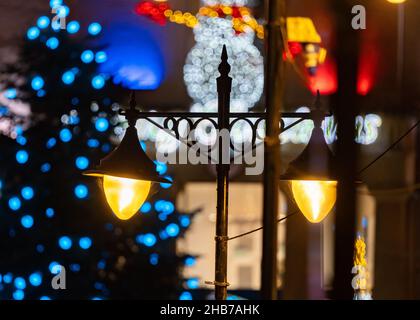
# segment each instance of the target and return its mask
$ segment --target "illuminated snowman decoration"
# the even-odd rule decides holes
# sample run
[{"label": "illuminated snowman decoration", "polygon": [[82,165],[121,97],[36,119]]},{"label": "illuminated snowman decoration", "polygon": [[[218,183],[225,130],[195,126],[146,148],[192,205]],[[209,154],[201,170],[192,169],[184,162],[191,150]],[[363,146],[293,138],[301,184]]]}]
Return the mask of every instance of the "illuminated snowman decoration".
[{"label": "illuminated snowman decoration", "polygon": [[[259,101],[263,93],[264,81],[264,65],[263,58],[258,48],[254,44],[255,32],[251,27],[246,27],[240,32],[234,28],[233,10],[240,14],[249,12],[240,9],[247,4],[248,0],[224,0],[220,1],[210,0],[204,0],[202,8],[197,15],[198,23],[193,29],[196,43],[188,54],[184,68],[184,79],[188,93],[194,102],[190,111],[203,112],[216,112],[218,107],[217,100],[217,90],[216,79],[219,75],[218,68],[223,45],[226,45],[231,66],[230,77],[232,77],[231,106],[231,112],[247,112]],[[210,122],[202,121],[195,132],[197,140],[210,146],[216,142],[216,133]],[[234,143],[241,143],[245,140],[249,140],[251,135],[245,123],[238,122],[232,130],[232,139]],[[206,14],[206,8],[213,13],[217,10],[220,14]],[[236,19],[247,19],[246,15],[240,17],[236,13]]]}]

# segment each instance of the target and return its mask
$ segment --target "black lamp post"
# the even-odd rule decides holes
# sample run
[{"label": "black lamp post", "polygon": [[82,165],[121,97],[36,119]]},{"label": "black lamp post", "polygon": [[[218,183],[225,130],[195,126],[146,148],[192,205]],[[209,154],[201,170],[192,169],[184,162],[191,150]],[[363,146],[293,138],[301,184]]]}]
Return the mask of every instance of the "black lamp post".
[{"label": "black lamp post", "polygon": [[[266,112],[258,113],[230,113],[230,105],[231,79],[229,75],[230,69],[226,47],[224,45],[219,68],[220,75],[217,79],[218,103],[218,113],[176,112],[142,112],[137,110],[134,93],[130,97],[130,109],[119,112],[127,118],[129,126],[120,146],[108,156],[102,160],[96,169],[88,171],[84,174],[105,179],[109,176],[128,180],[148,182],[169,182],[156,174],[153,163],[140,147],[139,140],[135,128],[135,124],[138,119],[144,119],[164,130],[171,130],[179,141],[191,146],[189,142],[180,138],[179,125],[181,121],[187,121],[189,125],[189,130],[194,130],[201,121],[208,120],[219,131],[223,129],[231,131],[234,124],[241,120],[245,121],[252,127],[252,135],[253,149],[256,145],[257,129],[261,121],[266,120],[268,116]],[[215,280],[207,283],[215,286],[215,298],[223,301],[227,296],[227,251],[228,231],[228,211],[229,163],[223,163],[223,156],[230,153],[230,144],[223,143],[220,135],[217,142],[218,146],[217,173],[217,211],[215,243],[216,247],[215,266]],[[285,126],[284,121],[280,119],[279,132],[288,130],[304,120],[312,118],[313,113],[283,113],[280,118],[290,118],[295,120],[292,124]],[[164,118],[163,127],[152,119],[158,117]],[[263,243],[264,247],[271,246],[271,243]],[[257,119],[253,123],[250,119]],[[274,175],[273,179],[280,179]]]}]

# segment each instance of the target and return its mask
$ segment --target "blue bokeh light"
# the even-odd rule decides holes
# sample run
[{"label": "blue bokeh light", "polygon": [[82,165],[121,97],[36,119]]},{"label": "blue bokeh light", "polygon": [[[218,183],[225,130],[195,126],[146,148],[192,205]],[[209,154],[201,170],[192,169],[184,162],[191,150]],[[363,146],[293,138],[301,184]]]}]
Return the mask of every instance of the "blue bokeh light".
[{"label": "blue bokeh light", "polygon": [[45,163],[41,165],[41,171],[44,173],[49,172],[51,169],[51,164],[47,163]]},{"label": "blue bokeh light", "polygon": [[44,245],[40,244],[39,243],[36,247],[37,252],[39,253],[43,253],[45,250],[45,249]]},{"label": "blue bokeh light", "polygon": [[179,218],[181,226],[185,228],[189,226],[191,222],[191,219],[187,216],[182,216]]},{"label": "blue bokeh light", "polygon": [[33,90],[38,90],[42,89],[45,83],[42,77],[40,76],[35,76],[31,81],[31,86]]},{"label": "blue bokeh light", "polygon": [[32,27],[28,29],[27,33],[27,37],[29,40],[33,40],[37,38],[40,34],[40,32],[39,28],[35,27]]},{"label": "blue bokeh light", "polygon": [[40,29],[44,29],[48,27],[50,22],[50,19],[46,16],[43,16],[39,17],[37,21],[37,25]]},{"label": "blue bokeh light", "polygon": [[29,281],[31,285],[36,287],[41,285],[42,281],[42,277],[41,273],[37,272],[33,273],[29,276]]},{"label": "blue bokeh light", "polygon": [[14,88],[9,88],[4,92],[4,96],[8,99],[15,99],[17,96],[17,90]]},{"label": "blue bokeh light", "polygon": [[186,266],[190,267],[195,265],[196,263],[196,259],[193,257],[187,257],[185,260],[185,266]]},{"label": "blue bokeh light", "polygon": [[158,161],[154,161],[156,166],[156,171],[161,175],[165,174],[166,173],[168,168],[166,164]]},{"label": "blue bokeh light", "polygon": [[20,290],[17,290],[13,292],[13,299],[16,300],[23,300],[24,298],[24,291]]},{"label": "blue bokeh light", "polygon": [[63,73],[62,78],[63,83],[69,85],[73,83],[75,79],[75,75],[73,71],[70,70]]},{"label": "blue bokeh light", "polygon": [[150,211],[152,208],[152,206],[150,202],[145,202],[140,209],[141,213],[146,213],[150,212]]},{"label": "blue bokeh light", "polygon": [[18,136],[16,139],[17,142],[21,145],[26,145],[27,141],[27,140],[26,138],[22,136]]},{"label": "blue bokeh light", "polygon": [[29,157],[27,151],[23,150],[19,150],[16,154],[16,161],[20,164],[24,164],[28,161]]},{"label": "blue bokeh light", "polygon": [[92,244],[92,242],[91,238],[87,237],[81,237],[79,241],[79,245],[82,249],[86,250],[90,248]]},{"label": "blue bokeh light", "polygon": [[150,255],[149,260],[150,264],[155,265],[157,265],[159,261],[159,255],[156,253],[154,253]]},{"label": "blue bokeh light", "polygon": [[16,277],[14,281],[14,285],[17,289],[21,289],[22,290],[26,288],[26,282],[24,278],[20,277]]},{"label": "blue bokeh light", "polygon": [[57,7],[61,5],[62,5],[63,1],[64,0],[50,0],[50,7],[53,8]]},{"label": "blue bokeh light", "polygon": [[104,132],[108,130],[109,126],[109,121],[105,118],[98,118],[95,122],[95,126],[96,130],[100,132]]},{"label": "blue bokeh light", "polygon": [[167,233],[170,237],[176,237],[179,233],[180,229],[178,225],[174,223],[172,223],[167,226],[166,227],[165,229]]},{"label": "blue bokeh light", "polygon": [[17,197],[13,197],[9,199],[8,204],[9,208],[14,211],[15,211],[19,210],[21,206],[21,202],[19,198]]},{"label": "blue bokeh light", "polygon": [[47,208],[45,212],[45,213],[48,218],[52,218],[54,216],[55,212],[53,208]]},{"label": "blue bokeh light", "polygon": [[93,77],[91,83],[93,88],[98,90],[103,88],[105,84],[105,78],[101,75],[97,75]]},{"label": "blue bokeh light", "polygon": [[74,189],[74,193],[76,197],[80,199],[84,199],[88,196],[89,192],[89,191],[86,185],[82,184],[78,184]]},{"label": "blue bokeh light", "polygon": [[34,220],[32,216],[30,215],[26,215],[21,218],[21,223],[24,228],[28,229],[32,227],[34,223]]},{"label": "blue bokeh light", "polygon": [[10,272],[6,274],[3,277],[3,282],[7,284],[10,284],[13,280],[13,276]]},{"label": "blue bokeh light", "polygon": [[90,50],[87,50],[83,51],[81,55],[81,59],[83,63],[89,63],[93,61],[95,56],[93,52]]},{"label": "blue bokeh light", "polygon": [[70,11],[69,7],[65,5],[61,4],[62,5],[56,6],[57,10],[57,15],[60,17],[67,17],[69,15]]},{"label": "blue bokeh light", "polygon": [[71,264],[70,266],[70,270],[73,272],[79,272],[81,268],[80,265],[81,264]]},{"label": "blue bokeh light", "polygon": [[21,189],[21,193],[22,197],[26,200],[28,200],[32,199],[34,195],[34,191],[32,187],[28,186],[26,186]]},{"label": "blue bokeh light", "polygon": [[55,50],[59,45],[59,41],[56,37],[53,37],[49,38],[46,42],[46,46],[52,50]]},{"label": "blue bokeh light", "polygon": [[100,24],[97,22],[92,22],[88,27],[88,33],[91,35],[97,35],[101,32],[102,28],[101,24]]},{"label": "blue bokeh light", "polygon": [[78,32],[80,28],[80,26],[79,22],[75,21],[72,21],[67,24],[67,32],[71,34],[74,34]]},{"label": "blue bokeh light", "polygon": [[55,138],[51,137],[53,138],[49,138],[46,144],[47,149],[49,149],[53,148],[56,144],[56,142],[57,142]]},{"label": "blue bokeh light", "polygon": [[80,156],[76,158],[75,163],[76,167],[81,170],[85,170],[89,165],[89,159],[83,156]]},{"label": "blue bokeh light", "polygon": [[72,134],[70,130],[67,128],[63,128],[60,132],[59,136],[60,136],[61,141],[65,142],[69,142],[72,138]]},{"label": "blue bokeh light", "polygon": [[183,292],[182,292],[179,298],[179,300],[192,300],[192,296],[190,292],[185,291]]},{"label": "blue bokeh light", "polygon": [[155,245],[157,240],[155,236],[153,234],[149,233],[143,236],[143,241],[142,241],[145,246],[150,247],[154,246]]},{"label": "blue bokeh light", "polygon": [[107,54],[103,51],[98,51],[95,56],[95,60],[98,64],[103,63],[107,61]]},{"label": "blue bokeh light", "polygon": [[123,21],[114,20],[107,33],[104,33],[103,43],[107,45],[107,50],[108,58],[106,62],[101,64],[99,68],[100,71],[113,76],[113,82],[118,85],[122,85],[125,88],[135,90],[155,90],[160,86],[164,78],[165,70],[165,64],[162,52],[156,39],[146,27],[139,25],[137,21],[124,18],[126,19]]},{"label": "blue bokeh light", "polygon": [[198,289],[199,285],[199,280],[196,278],[191,278],[186,281],[186,284],[187,288],[192,289]]},{"label": "blue bokeh light", "polygon": [[58,262],[54,261],[52,261],[49,265],[49,269],[52,274],[58,274],[61,270],[61,266]]},{"label": "blue bokeh light", "polygon": [[72,246],[72,240],[67,236],[63,236],[59,238],[58,243],[61,249],[65,250],[69,250]]},{"label": "blue bokeh light", "polygon": [[89,139],[87,142],[87,145],[91,148],[95,148],[99,147],[100,143],[97,139],[91,139],[93,138]]},{"label": "blue bokeh light", "polygon": [[51,300],[51,298],[47,296],[41,296],[39,300],[48,301],[46,300]]}]

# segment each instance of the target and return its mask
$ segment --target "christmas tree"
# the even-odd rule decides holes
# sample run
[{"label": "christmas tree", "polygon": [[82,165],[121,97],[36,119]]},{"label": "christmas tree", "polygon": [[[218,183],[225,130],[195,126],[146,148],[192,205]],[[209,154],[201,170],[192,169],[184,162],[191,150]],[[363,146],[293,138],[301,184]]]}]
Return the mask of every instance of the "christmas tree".
[{"label": "christmas tree", "polygon": [[[175,249],[176,239],[184,234],[190,223],[192,215],[179,213],[171,200],[174,196],[169,184],[161,184],[155,187],[155,192],[128,223],[117,219],[110,210],[96,182],[82,175],[82,171],[91,167],[112,150],[122,137],[126,126],[118,114],[119,102],[125,102],[128,93],[112,84],[112,76],[98,71],[98,66],[107,59],[106,48],[96,47],[93,40],[104,32],[100,23],[93,22],[85,26],[77,21],[67,19],[65,31],[50,16],[41,16],[36,20],[36,25],[29,28],[19,56],[19,63],[3,70],[1,80],[10,75],[18,75],[26,81],[13,81],[14,77],[3,83],[5,92],[17,94],[8,97],[18,103],[25,103],[31,106],[32,122],[28,130],[20,125],[12,126],[13,133],[1,136],[0,169],[0,299],[92,299],[133,298],[140,299],[163,298],[190,298],[191,294],[183,288],[196,286],[196,279],[180,279],[181,267],[194,263],[194,256],[177,257]],[[53,288],[51,282],[55,273],[65,272],[65,290]],[[59,17],[68,17],[70,9],[60,1],[51,1],[51,6],[56,6]],[[156,162],[156,170],[168,178],[166,165]],[[9,119],[14,115],[5,108]]]}]

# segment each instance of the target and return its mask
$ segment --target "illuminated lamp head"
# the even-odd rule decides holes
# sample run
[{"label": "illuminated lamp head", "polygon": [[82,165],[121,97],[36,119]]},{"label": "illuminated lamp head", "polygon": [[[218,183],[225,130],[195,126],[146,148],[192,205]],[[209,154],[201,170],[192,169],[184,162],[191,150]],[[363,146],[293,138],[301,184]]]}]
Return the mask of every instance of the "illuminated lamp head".
[{"label": "illuminated lamp head", "polygon": [[128,120],[129,124],[124,137],[118,147],[101,161],[99,165],[96,169],[84,172],[84,175],[101,178],[105,196],[110,207],[116,216],[122,220],[128,220],[136,214],[146,200],[150,191],[153,182],[162,183],[171,183],[167,179],[160,177],[156,171],[155,164],[146,154],[141,147],[137,132],[135,125],[137,119],[135,107],[134,95],[133,94],[130,103],[131,108],[123,113]]},{"label": "illuminated lamp head", "polygon": [[315,125],[310,140],[302,153],[294,160],[289,165],[285,174],[281,176],[281,180],[290,182],[292,193],[298,207],[305,217],[312,223],[318,223],[324,220],[324,219],[334,207],[336,200],[337,177],[336,173],[334,157],[325,140],[323,131],[321,127],[322,121],[325,116],[323,112],[318,108],[319,95],[316,103],[317,108],[311,111],[311,116]]}]

